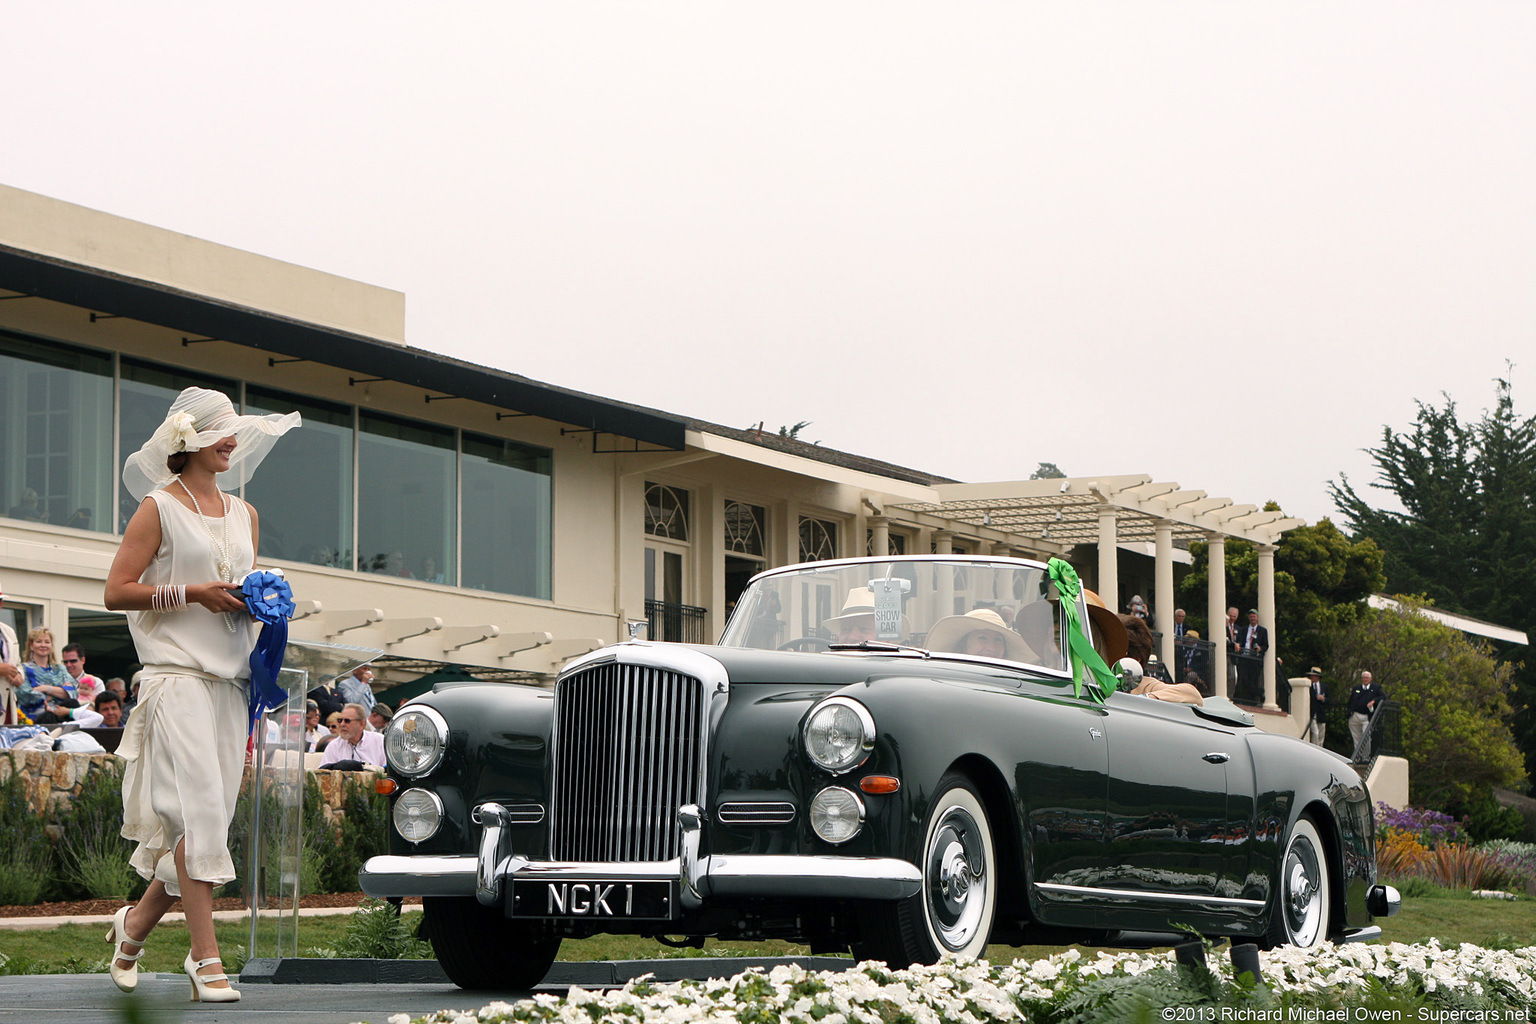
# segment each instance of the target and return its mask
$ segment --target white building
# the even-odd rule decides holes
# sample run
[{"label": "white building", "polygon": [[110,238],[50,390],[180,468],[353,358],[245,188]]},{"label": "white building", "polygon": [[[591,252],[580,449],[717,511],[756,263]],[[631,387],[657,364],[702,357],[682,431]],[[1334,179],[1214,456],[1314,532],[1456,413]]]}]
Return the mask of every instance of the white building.
[{"label": "white building", "polygon": [[[172,397],[188,384],[219,388],[247,411],[301,411],[305,427],[282,440],[243,494],[261,510],[261,560],[284,568],[301,603],[294,636],[382,647],[381,681],[400,681],[441,662],[546,678],[571,656],[630,635],[630,623],[649,620],[652,639],[708,640],[718,635],[730,602],[756,570],[811,558],[860,555],[873,550],[1068,555],[1077,543],[1097,547],[1091,564],[1078,567],[1113,607],[1143,589],[1160,617],[1171,615],[1179,539],[1238,537],[1258,542],[1271,584],[1260,615],[1273,624],[1271,545],[1298,521],[1136,476],[970,485],[768,434],[720,426],[564,389],[406,345],[402,295],[0,185],[0,583],[17,633],[39,624],[86,646],[92,672],[119,675],[135,666],[124,621],[102,607],[103,582],[133,503],[120,488],[121,462],[160,421]],[[1274,705],[1273,653],[1266,667],[1266,703]],[[1218,621],[1227,599],[1217,586],[1209,604]]]}]

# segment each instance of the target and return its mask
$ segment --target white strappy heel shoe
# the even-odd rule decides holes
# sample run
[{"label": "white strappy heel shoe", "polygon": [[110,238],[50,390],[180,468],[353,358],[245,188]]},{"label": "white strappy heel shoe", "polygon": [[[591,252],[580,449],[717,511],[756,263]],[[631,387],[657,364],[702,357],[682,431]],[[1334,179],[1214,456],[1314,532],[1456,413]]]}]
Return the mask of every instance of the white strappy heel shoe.
[{"label": "white strappy heel shoe", "polygon": [[221,963],[221,957],[213,957],[194,961],[189,951],[184,963],[184,968],[192,982],[192,992],[191,1001],[215,1003],[236,1002],[241,998],[240,992],[232,987],[222,988],[209,987],[209,982],[228,981],[227,975],[223,973],[202,976],[197,971],[206,966]]},{"label": "white strappy heel shoe", "polygon": [[[138,961],[145,953],[143,941],[132,939],[126,931],[126,917],[132,906],[125,906],[114,915],[112,926],[105,939],[114,946],[113,955],[109,965],[109,973],[113,982],[122,992],[134,992],[137,982]],[[140,946],[138,953],[129,954],[123,951],[122,946],[124,942]],[[129,961],[131,965],[127,969],[119,968],[117,964],[119,960]]]}]

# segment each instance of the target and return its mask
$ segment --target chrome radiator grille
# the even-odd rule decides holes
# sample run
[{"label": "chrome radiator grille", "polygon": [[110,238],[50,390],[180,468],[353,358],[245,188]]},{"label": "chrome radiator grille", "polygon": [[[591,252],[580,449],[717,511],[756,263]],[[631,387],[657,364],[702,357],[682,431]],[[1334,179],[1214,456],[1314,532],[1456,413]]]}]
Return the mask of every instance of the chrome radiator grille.
[{"label": "chrome radiator grille", "polygon": [[552,858],[561,861],[656,861],[679,856],[682,831],[675,818],[679,805],[701,804],[705,722],[703,685],[697,678],[650,667],[606,663],[558,681],[555,698],[554,771],[550,820]]}]

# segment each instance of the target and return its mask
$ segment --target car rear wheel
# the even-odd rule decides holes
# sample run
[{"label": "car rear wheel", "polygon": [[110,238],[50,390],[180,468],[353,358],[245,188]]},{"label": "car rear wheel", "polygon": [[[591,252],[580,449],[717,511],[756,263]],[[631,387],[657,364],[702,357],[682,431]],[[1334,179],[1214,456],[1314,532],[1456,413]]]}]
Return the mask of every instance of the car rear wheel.
[{"label": "car rear wheel", "polygon": [[1314,824],[1306,818],[1300,818],[1285,843],[1267,939],[1270,946],[1292,945],[1309,949],[1327,940],[1331,903],[1330,882],[1326,847]]},{"label": "car rear wheel", "polygon": [[995,851],[987,813],[971,781],[962,774],[948,774],[941,780],[927,818],[921,865],[923,880],[921,892],[905,900],[873,904],[860,917],[861,940],[853,946],[858,959],[882,960],[894,967],[935,963],[941,956],[982,957],[992,928],[998,883]]},{"label": "car rear wheel", "polygon": [[500,907],[486,907],[473,897],[424,897],[424,932],[448,978],[461,989],[530,989],[544,978],[557,954],[562,940],[541,927],[507,918]]}]

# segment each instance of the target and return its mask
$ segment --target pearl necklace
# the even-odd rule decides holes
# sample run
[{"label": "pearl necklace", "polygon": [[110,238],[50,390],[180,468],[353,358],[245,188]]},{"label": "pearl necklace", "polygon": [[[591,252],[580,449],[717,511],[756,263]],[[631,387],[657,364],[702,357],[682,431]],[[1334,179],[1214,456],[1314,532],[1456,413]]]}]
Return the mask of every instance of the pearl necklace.
[{"label": "pearl necklace", "polygon": [[[221,579],[225,582],[233,583],[233,567],[228,545],[228,521],[230,513],[230,506],[227,493],[219,491],[224,514],[222,520],[222,540],[215,536],[195,496],[179,476],[178,482],[193,503],[194,509],[215,551],[216,556],[216,568]],[[237,629],[232,613],[225,613],[224,618],[228,630],[232,633]]]}]

